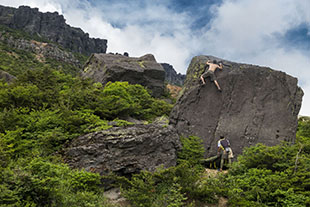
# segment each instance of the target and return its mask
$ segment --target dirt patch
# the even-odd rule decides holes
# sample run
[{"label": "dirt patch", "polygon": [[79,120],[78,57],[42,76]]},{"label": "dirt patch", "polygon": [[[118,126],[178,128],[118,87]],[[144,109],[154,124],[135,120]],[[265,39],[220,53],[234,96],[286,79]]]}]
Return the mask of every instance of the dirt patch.
[{"label": "dirt patch", "polygon": [[177,98],[179,94],[182,89],[182,87],[177,86],[169,84],[167,84],[167,89],[168,89],[170,93],[173,98]]},{"label": "dirt patch", "polygon": [[205,177],[215,177],[219,175],[220,174],[227,174],[228,172],[228,170],[219,171],[214,169],[210,169],[206,168],[204,174]]}]

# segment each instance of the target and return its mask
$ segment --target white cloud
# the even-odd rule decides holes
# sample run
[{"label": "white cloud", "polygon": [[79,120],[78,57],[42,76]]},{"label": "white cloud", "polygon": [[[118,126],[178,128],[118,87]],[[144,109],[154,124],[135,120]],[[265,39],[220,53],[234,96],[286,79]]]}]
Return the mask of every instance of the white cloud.
[{"label": "white cloud", "polygon": [[54,12],[56,11],[61,13],[61,8],[59,4],[57,2],[48,0],[40,0],[42,1],[36,0],[0,0],[0,4],[2,5],[14,7],[18,7],[22,5],[26,5],[31,7],[34,8],[40,8],[38,9],[42,12]]}]

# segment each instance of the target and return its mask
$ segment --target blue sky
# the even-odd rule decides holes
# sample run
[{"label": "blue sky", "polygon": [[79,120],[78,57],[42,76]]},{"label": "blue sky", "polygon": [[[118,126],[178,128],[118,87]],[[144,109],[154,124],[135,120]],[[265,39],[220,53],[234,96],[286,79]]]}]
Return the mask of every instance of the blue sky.
[{"label": "blue sky", "polygon": [[122,53],[126,51],[132,56],[141,56],[148,53],[154,54],[158,62],[164,62],[172,64],[177,71],[184,74],[192,57],[199,55],[211,55],[233,61],[266,66],[283,71],[299,79],[299,84],[303,89],[305,93],[302,106],[301,115],[310,115],[310,0],[190,0],[77,0],[0,0],[1,5],[17,7],[21,5],[26,5],[39,8],[42,12],[52,12],[57,11],[64,16],[68,24],[75,27],[80,27],[92,37],[104,38],[108,40],[108,52],[115,52]]}]

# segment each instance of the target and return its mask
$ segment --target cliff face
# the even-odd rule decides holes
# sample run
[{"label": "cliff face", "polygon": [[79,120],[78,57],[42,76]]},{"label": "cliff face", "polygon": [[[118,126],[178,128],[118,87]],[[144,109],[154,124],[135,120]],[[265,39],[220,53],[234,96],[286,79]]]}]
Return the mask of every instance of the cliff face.
[{"label": "cliff face", "polygon": [[165,63],[161,63],[161,64],[165,71],[165,81],[169,83],[170,84],[179,86],[183,86],[184,82],[186,78],[186,76],[176,72],[172,65]]},{"label": "cliff face", "polygon": [[230,141],[235,154],[241,154],[243,148],[259,143],[263,143],[270,146],[278,144],[282,141],[294,142],[297,126],[297,116],[300,110],[303,93],[301,89],[297,86],[297,79],[282,72],[273,70],[269,68],[252,65],[240,64],[222,60],[224,66],[223,70],[217,70],[215,74],[223,91],[219,92],[214,84],[210,79],[206,79],[206,85],[201,85],[199,78],[204,70],[205,62],[208,60],[220,59],[209,56],[199,56],[193,58],[187,72],[187,78],[183,89],[183,93],[177,102],[171,114],[170,119],[171,123],[175,126],[179,134],[184,135],[196,135],[203,138],[205,147],[208,156],[215,154],[217,147],[217,141],[220,135],[226,136]]},{"label": "cliff face", "polygon": [[41,42],[33,40],[21,39],[15,38],[7,32],[0,29],[0,43],[2,43],[8,46],[9,47],[21,50],[24,50],[33,53],[38,61],[43,62],[48,58],[67,63],[79,68],[83,67],[81,62],[76,58],[74,54],[61,48],[57,44],[53,43],[49,43]]},{"label": "cliff face", "polygon": [[17,9],[8,7],[0,6],[0,23],[14,29],[20,29],[31,34],[35,34],[46,38],[51,41],[55,42],[70,50],[88,55],[92,53],[105,53],[107,46],[107,40],[103,39],[95,38],[90,38],[88,34],[83,32],[80,28],[75,28],[70,26],[65,23],[64,17],[56,12],[52,13],[49,12],[45,13],[39,12],[37,8],[31,8],[27,6],[21,6]]}]

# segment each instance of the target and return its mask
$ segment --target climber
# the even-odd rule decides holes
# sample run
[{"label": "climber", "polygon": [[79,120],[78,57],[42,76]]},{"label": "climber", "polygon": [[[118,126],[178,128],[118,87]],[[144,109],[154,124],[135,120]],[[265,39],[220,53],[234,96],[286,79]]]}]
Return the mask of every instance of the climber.
[{"label": "climber", "polygon": [[222,171],[224,162],[224,158],[225,159],[229,158],[228,159],[229,164],[230,166],[233,158],[233,154],[232,149],[231,149],[229,140],[224,137],[225,136],[220,136],[220,140],[218,142],[218,156],[222,157],[221,158],[220,164],[220,168],[219,171]]},{"label": "climber", "polygon": [[221,69],[222,71],[223,67],[222,63],[219,64],[218,65],[216,60],[213,60],[212,64],[209,60],[206,63],[206,65],[209,65],[209,69],[205,72],[202,74],[200,78],[204,86],[205,84],[205,78],[210,77],[211,81],[215,81],[214,82],[220,92],[222,91],[216,79],[216,77],[214,73],[217,68]]}]

